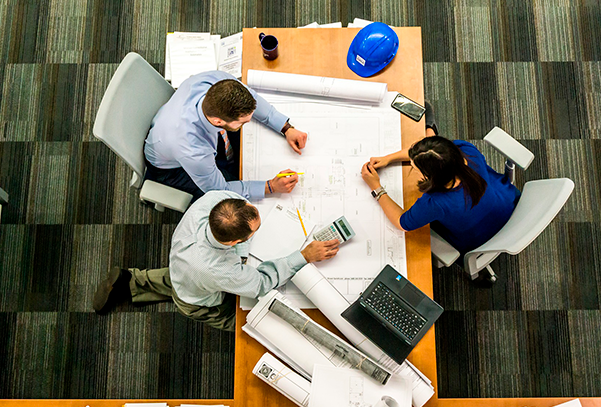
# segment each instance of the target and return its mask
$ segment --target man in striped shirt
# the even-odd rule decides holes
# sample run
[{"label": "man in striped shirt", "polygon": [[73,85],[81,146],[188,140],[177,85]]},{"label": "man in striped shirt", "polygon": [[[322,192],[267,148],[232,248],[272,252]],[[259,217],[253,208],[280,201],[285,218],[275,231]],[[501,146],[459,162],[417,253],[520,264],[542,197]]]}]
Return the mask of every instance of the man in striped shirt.
[{"label": "man in striped shirt", "polygon": [[93,302],[94,309],[100,314],[106,313],[121,298],[131,296],[133,303],[173,300],[182,314],[220,329],[231,331],[235,329],[235,295],[257,298],[284,284],[306,264],[331,258],[337,254],[339,242],[335,240],[324,242],[314,241],[301,251],[296,251],[285,257],[262,262],[257,268],[244,264],[249,251],[249,240],[260,226],[261,220],[257,209],[241,196],[232,191],[211,191],[194,203],[184,215],[173,235],[169,263],[169,268],[140,270],[135,268],[124,270],[117,268],[110,271],[107,279],[100,285]]}]

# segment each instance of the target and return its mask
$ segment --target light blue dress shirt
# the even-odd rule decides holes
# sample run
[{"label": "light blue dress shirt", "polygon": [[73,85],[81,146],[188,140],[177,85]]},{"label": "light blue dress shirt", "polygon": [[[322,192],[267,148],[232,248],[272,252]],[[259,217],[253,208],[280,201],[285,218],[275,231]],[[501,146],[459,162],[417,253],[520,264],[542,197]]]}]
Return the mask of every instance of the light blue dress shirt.
[{"label": "light blue dress shirt", "polygon": [[169,265],[170,275],[173,288],[180,299],[189,304],[209,307],[221,304],[226,292],[252,298],[264,295],[271,290],[282,285],[307,263],[300,251],[296,251],[286,257],[263,262],[256,268],[241,263],[241,256],[248,257],[249,242],[240,243],[232,247],[220,243],[213,237],[208,220],[210,212],[217,203],[228,198],[243,199],[240,195],[229,191],[212,191],[207,193],[193,204],[185,213],[173,235]]},{"label": "light blue dress shirt", "polygon": [[[232,75],[219,71],[209,71],[191,77],[184,81],[168,102],[156,114],[152,122],[150,131],[145,143],[144,153],[149,162],[157,168],[170,169],[182,167],[203,192],[214,190],[228,190],[233,191],[248,199],[255,198],[259,199],[264,197],[265,181],[233,181],[227,182],[217,167],[215,161],[219,133],[222,129],[214,126],[208,121],[202,110],[202,102],[208,90],[213,84],[226,79],[235,79]],[[284,126],[288,118],[277,110],[253,90],[248,88],[258,104],[252,117],[278,133]]]}]

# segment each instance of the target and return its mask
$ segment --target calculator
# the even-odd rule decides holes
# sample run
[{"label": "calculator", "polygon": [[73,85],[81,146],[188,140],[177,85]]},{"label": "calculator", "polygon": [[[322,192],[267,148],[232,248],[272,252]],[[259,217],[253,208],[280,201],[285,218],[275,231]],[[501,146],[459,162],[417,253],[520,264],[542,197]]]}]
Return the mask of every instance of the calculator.
[{"label": "calculator", "polygon": [[326,227],[319,231],[313,234],[313,238],[318,241],[326,241],[336,239],[341,243],[345,242],[354,236],[355,234],[348,221],[344,216],[342,216],[336,220]]}]

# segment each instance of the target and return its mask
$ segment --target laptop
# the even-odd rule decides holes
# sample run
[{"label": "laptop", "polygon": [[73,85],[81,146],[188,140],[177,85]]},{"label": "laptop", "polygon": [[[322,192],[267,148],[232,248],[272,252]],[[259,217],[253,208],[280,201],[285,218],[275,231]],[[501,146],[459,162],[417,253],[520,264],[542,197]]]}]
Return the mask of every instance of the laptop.
[{"label": "laptop", "polygon": [[348,322],[399,364],[403,363],[413,349],[443,312],[443,308],[420,290],[391,266],[387,265],[354,303],[341,314]]}]

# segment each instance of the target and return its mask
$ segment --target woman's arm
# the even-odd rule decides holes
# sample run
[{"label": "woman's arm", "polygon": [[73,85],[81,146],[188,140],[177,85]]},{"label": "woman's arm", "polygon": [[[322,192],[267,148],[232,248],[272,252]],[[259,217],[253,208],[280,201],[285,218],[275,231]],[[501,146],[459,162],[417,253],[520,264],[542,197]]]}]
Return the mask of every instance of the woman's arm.
[{"label": "woman's arm", "polygon": [[[383,194],[378,201],[386,216],[395,227],[401,230],[405,230],[400,226],[400,218],[404,211],[388,194]],[[363,179],[372,190],[375,190],[381,187],[380,178],[372,164],[366,163],[362,168],[361,174]]]},{"label": "woman's arm", "polygon": [[[382,168],[387,166],[392,163],[397,162],[409,162],[410,160],[408,153],[408,149],[402,149],[402,150],[380,157],[370,157],[370,163],[374,169]],[[435,134],[432,128],[426,128],[426,137],[430,137],[435,135]]]}]

